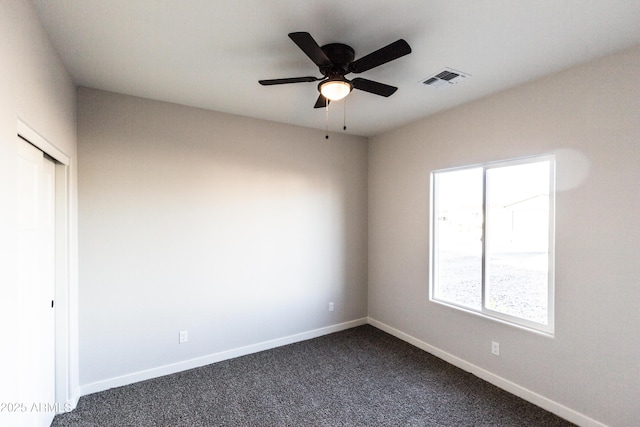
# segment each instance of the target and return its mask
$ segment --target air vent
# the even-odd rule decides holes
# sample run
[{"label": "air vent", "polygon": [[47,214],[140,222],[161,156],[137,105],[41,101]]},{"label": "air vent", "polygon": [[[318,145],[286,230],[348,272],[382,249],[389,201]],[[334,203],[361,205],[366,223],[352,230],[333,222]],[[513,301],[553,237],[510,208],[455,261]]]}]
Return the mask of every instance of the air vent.
[{"label": "air vent", "polygon": [[451,85],[456,84],[462,81],[471,75],[449,68],[445,68],[444,70],[434,75],[423,80],[421,84],[428,86],[438,89],[446,88]]}]

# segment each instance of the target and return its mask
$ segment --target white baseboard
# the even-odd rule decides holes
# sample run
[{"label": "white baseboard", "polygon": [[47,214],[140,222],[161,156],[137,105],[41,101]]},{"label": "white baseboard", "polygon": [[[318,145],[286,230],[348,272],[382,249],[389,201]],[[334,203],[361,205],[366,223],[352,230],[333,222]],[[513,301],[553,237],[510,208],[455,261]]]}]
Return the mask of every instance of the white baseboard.
[{"label": "white baseboard", "polygon": [[79,394],[70,398],[65,402],[57,408],[56,414],[60,414],[73,411],[76,408],[79,401],[80,396]]},{"label": "white baseboard", "polygon": [[111,388],[118,387],[179,372],[234,358],[306,340],[367,324],[367,317],[351,321],[279,338],[224,351],[146,370],[132,373],[87,384],[81,386],[80,391],[81,396],[106,390]]},{"label": "white baseboard", "polygon": [[606,425],[595,420],[585,415],[510,381],[429,344],[381,322],[369,317],[367,322],[371,325],[419,348],[500,388],[563,418],[577,425],[587,427],[607,427]]}]

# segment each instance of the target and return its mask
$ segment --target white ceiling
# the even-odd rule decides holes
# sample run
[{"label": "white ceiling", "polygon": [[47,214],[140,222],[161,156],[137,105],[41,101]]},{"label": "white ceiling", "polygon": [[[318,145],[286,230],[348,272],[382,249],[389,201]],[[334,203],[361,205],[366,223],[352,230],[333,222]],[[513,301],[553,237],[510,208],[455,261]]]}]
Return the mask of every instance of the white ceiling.
[{"label": "white ceiling", "polygon": [[[349,134],[372,136],[434,113],[640,43],[640,0],[315,0],[34,0],[47,31],[77,84],[110,91],[313,128],[325,129],[325,109],[312,109],[318,95],[316,82],[264,87],[257,80],[314,75],[321,76],[316,67],[286,35],[295,31],[308,31],[320,45],[336,42],[352,45],[358,58],[402,37],[411,45],[413,53],[357,76],[397,86],[399,90],[388,99],[357,90],[348,97],[346,117]],[[421,81],[448,66],[472,75],[461,83],[440,91],[421,85]],[[344,114],[341,103],[333,103],[328,114],[330,131],[341,131]]]}]

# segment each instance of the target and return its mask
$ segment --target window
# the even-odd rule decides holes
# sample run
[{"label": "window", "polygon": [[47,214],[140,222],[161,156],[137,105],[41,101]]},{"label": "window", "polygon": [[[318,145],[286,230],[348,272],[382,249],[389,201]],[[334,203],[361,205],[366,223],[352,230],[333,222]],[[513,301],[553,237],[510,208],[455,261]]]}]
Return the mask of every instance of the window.
[{"label": "window", "polygon": [[555,163],[552,155],[436,171],[432,173],[431,286],[430,292],[431,300],[549,333],[553,333],[553,260]]}]

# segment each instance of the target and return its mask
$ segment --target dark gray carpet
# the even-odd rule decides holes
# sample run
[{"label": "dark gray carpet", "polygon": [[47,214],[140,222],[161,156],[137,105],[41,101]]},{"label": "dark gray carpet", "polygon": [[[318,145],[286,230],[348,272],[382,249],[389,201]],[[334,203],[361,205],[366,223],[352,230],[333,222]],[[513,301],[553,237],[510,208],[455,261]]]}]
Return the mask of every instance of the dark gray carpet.
[{"label": "dark gray carpet", "polygon": [[571,424],[527,402],[369,325],[159,378],[82,397],[75,411],[54,417],[53,426],[320,426],[566,426]]}]

